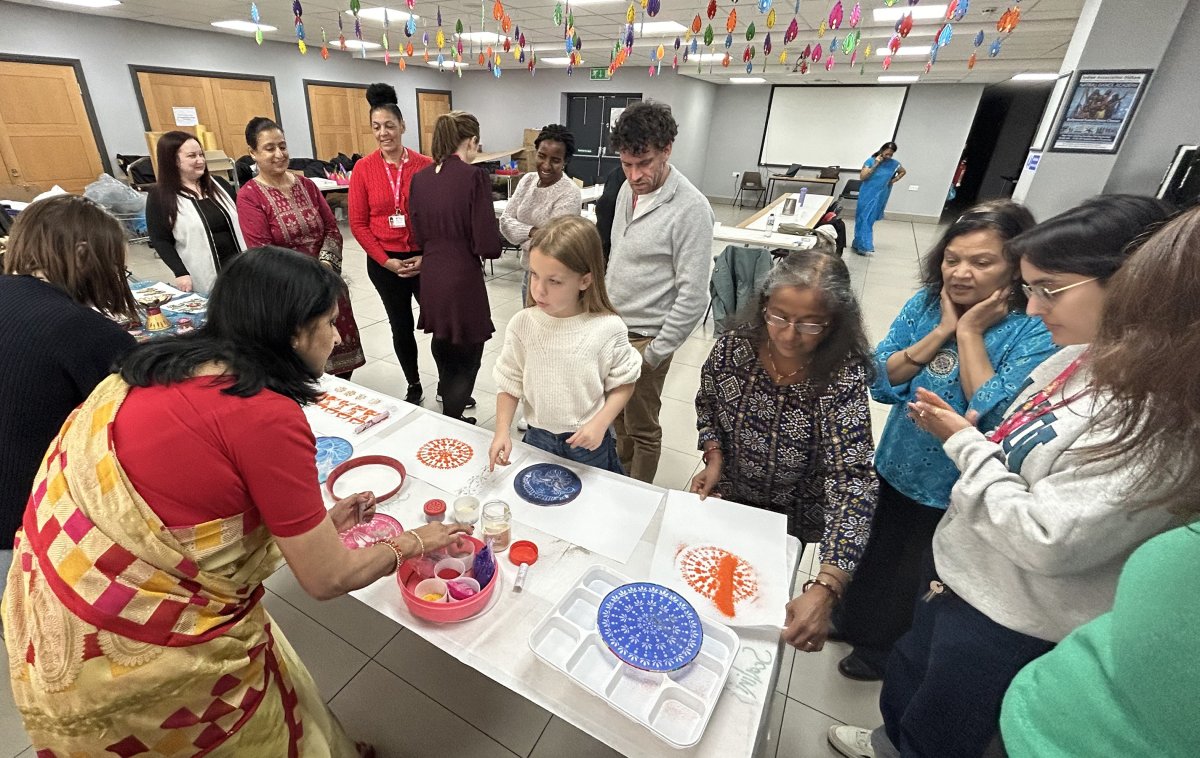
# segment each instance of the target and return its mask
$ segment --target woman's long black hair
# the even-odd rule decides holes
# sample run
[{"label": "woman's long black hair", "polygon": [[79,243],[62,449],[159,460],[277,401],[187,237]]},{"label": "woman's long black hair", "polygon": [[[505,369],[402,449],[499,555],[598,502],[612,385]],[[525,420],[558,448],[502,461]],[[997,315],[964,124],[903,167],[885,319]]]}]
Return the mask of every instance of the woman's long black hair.
[{"label": "woman's long black hair", "polygon": [[343,283],[331,269],[295,251],[269,246],[249,250],[238,256],[219,274],[209,302],[206,324],[194,333],[153,341],[134,350],[120,364],[121,377],[130,385],[141,387],[179,382],[191,378],[199,367],[211,363],[221,363],[234,382],[222,391],[240,397],[249,397],[266,388],[305,404],[314,401],[320,395],[315,376],[292,347],[293,338],[335,307]]}]

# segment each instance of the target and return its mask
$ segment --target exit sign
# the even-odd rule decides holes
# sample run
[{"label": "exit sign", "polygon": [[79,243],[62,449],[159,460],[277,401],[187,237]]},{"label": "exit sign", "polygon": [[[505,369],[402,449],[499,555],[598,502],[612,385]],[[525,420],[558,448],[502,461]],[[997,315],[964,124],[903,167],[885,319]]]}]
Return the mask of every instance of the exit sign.
[{"label": "exit sign", "polygon": [[592,68],[590,71],[590,80],[610,80],[611,78],[607,68]]}]

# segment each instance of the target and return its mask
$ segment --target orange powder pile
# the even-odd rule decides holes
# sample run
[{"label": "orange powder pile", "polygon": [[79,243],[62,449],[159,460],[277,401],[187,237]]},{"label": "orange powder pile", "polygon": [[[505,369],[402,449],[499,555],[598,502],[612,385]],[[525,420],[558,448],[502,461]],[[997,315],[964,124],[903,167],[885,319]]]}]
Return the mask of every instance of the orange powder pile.
[{"label": "orange powder pile", "polygon": [[738,562],[736,556],[726,552],[720,558],[716,572],[716,589],[713,599],[714,604],[721,613],[730,618],[735,616],[734,601],[734,574]]}]

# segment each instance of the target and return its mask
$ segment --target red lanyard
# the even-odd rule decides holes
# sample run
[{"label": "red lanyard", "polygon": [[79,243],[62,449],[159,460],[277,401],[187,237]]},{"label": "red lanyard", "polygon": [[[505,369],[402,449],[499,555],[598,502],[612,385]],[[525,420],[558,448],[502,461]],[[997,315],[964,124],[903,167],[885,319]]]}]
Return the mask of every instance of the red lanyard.
[{"label": "red lanyard", "polygon": [[400,199],[402,183],[402,177],[404,165],[408,160],[408,153],[407,148],[403,148],[402,158],[396,167],[396,175],[394,180],[393,178],[389,163],[384,158],[385,172],[393,193],[395,214],[400,212]]},{"label": "red lanyard", "polygon": [[1086,393],[1086,389],[1053,404],[1042,408],[1037,407],[1048,402],[1050,398],[1074,375],[1081,365],[1086,355],[1086,352],[1075,359],[1053,380],[1008,417],[987,437],[990,442],[999,443],[1017,429],[1056,409],[1066,406]]}]

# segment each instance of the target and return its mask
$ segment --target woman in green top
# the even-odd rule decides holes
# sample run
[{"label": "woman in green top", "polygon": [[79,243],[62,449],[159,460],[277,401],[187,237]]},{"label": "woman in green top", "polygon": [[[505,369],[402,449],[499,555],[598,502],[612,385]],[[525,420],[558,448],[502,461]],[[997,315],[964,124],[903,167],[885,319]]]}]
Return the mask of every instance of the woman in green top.
[{"label": "woman in green top", "polygon": [[1117,441],[1098,451],[1100,455],[1122,455],[1131,450],[1152,451],[1146,468],[1164,486],[1158,505],[1188,503],[1173,510],[1190,523],[1149,540],[1128,559],[1120,577],[1112,610],[1075,630],[1047,654],[1024,667],[1011,684],[1002,705],[1001,728],[1005,749],[1011,757],[1057,758],[1103,756],[1193,757],[1200,755],[1200,732],[1195,723],[1200,703],[1200,460],[1195,437],[1200,421],[1200,207],[1168,224],[1138,251],[1110,282],[1094,365],[1095,383],[1123,402],[1124,415],[1115,421]]}]

